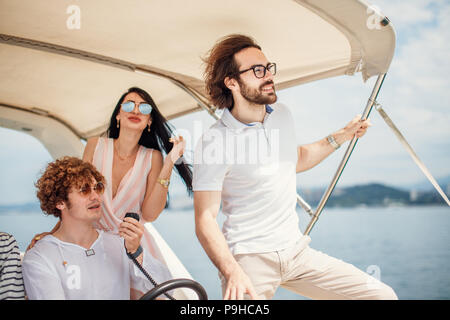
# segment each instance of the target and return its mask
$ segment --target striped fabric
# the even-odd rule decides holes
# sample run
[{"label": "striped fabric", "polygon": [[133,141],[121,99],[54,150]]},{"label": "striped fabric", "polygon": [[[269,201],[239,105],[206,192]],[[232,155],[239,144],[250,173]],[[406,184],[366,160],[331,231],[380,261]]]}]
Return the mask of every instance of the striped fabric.
[{"label": "striped fabric", "polygon": [[3,232],[0,232],[0,300],[21,300],[25,299],[25,295],[22,274],[20,252],[16,241],[13,236]]},{"label": "striped fabric", "polygon": [[[147,179],[148,174],[151,168],[152,152],[154,150],[140,146],[136,156],[134,166],[126,173],[121,182],[114,198],[112,196],[112,170],[114,151],[113,138],[99,137],[93,158],[93,164],[102,174],[106,180],[106,188],[103,197],[103,203],[102,205],[103,213],[99,223],[96,227],[106,231],[118,232],[118,228],[124,217],[127,212],[136,212],[141,216],[141,220],[144,224],[146,221],[142,220],[142,213],[141,208],[145,195]],[[156,258],[165,263],[164,259],[151,234],[145,229],[144,235],[141,241],[141,245]]]}]

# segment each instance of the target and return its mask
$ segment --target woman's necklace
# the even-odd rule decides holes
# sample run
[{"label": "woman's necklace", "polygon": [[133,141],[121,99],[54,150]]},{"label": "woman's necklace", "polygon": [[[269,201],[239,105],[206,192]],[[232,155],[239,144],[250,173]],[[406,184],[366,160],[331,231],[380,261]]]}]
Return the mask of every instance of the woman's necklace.
[{"label": "woman's necklace", "polygon": [[117,146],[118,145],[114,144],[114,149],[116,153],[116,154],[119,158],[120,160],[124,161],[129,159],[135,155],[137,153],[135,152],[134,152],[131,154],[127,156],[123,157],[120,154],[117,148]]}]

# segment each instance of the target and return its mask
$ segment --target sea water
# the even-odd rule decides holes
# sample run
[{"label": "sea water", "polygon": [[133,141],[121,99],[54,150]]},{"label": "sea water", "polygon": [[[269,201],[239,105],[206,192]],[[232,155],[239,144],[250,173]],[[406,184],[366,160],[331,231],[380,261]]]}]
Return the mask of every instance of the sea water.
[{"label": "sea water", "polygon": [[[400,299],[450,299],[450,208],[442,206],[426,207],[353,208],[325,209],[311,232],[311,247],[352,264],[364,271],[375,276],[393,288]],[[190,210],[165,210],[154,223],[154,225],[195,279],[204,286],[210,299],[221,299],[221,289],[217,271],[203,250],[195,235],[194,212]],[[21,251],[25,250],[34,234],[51,230],[56,222],[54,217],[45,215],[40,212],[0,212],[0,230],[13,234],[17,240]],[[281,288],[276,291],[274,299],[306,299],[298,295]],[[300,223],[301,230],[305,230],[310,218],[299,209]],[[219,214],[219,224],[223,223],[223,216]]]}]

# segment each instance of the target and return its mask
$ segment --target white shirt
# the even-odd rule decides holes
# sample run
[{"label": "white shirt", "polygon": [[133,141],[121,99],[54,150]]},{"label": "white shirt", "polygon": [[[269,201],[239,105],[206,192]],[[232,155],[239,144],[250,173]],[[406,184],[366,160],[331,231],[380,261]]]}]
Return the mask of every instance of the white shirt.
[{"label": "white shirt", "polygon": [[221,118],[204,134],[197,144],[194,159],[193,186],[194,191],[222,191],[222,211],[226,218],[222,230],[232,254],[269,252],[287,248],[300,239],[302,235],[298,225],[298,216],[296,212],[296,166],[298,157],[294,123],[289,109],[280,103],[272,106],[266,106],[266,115],[262,123],[245,124],[234,118],[227,108]]},{"label": "white shirt", "polygon": [[[130,299],[130,287],[146,292],[154,287],[126,254],[124,246],[124,239],[115,234],[106,233],[98,229],[99,235],[97,239],[92,245],[88,253],[93,254],[88,256],[86,249],[75,244],[62,241],[51,235],[45,237],[39,241],[25,255],[22,267],[26,293],[29,299],[76,299],[80,300],[91,299],[116,299],[125,300]],[[143,267],[153,278],[158,284],[171,279],[168,269],[144,250]]]}]

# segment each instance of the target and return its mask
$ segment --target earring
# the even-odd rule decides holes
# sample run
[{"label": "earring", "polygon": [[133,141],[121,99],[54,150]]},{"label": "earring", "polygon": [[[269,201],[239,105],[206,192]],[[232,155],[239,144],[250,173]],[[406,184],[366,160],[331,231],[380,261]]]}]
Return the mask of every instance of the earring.
[{"label": "earring", "polygon": [[121,120],[117,119],[117,128],[121,127],[120,126],[120,121]]},{"label": "earring", "polygon": [[149,133],[150,131],[150,125],[148,125],[148,129],[147,129]]}]

